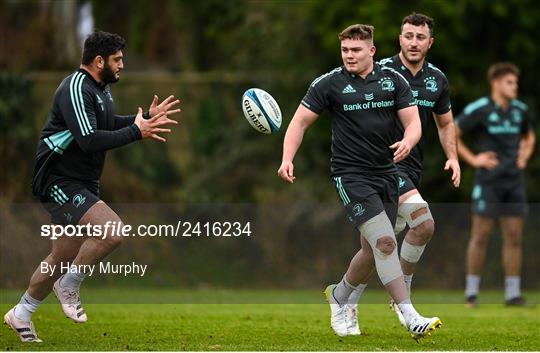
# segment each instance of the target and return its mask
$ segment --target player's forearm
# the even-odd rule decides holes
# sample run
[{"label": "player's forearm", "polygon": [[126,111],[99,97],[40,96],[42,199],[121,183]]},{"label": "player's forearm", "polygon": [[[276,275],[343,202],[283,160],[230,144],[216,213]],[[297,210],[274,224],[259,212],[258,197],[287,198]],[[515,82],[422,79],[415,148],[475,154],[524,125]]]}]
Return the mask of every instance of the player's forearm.
[{"label": "player's forearm", "polygon": [[404,128],[404,131],[403,140],[407,141],[411,147],[412,148],[417,144],[421,137],[422,133],[421,125],[420,122],[419,117],[418,119],[414,119],[409,122]]},{"label": "player's forearm", "polygon": [[445,125],[438,128],[439,140],[447,158],[448,159],[458,159],[457,152],[457,144],[455,124],[451,122]]},{"label": "player's forearm", "polygon": [[306,127],[297,119],[293,118],[286,132],[284,139],[283,148],[283,152],[282,161],[292,162],[302,142]]},{"label": "player's forearm", "polygon": [[84,136],[77,136],[76,141],[84,152],[91,152],[104,151],[120,147],[141,139],[142,138],[140,130],[136,125],[132,124],[133,125],[112,131],[102,130],[97,130],[91,134]]},{"label": "player's forearm", "polygon": [[530,131],[523,139],[522,137],[520,148],[520,155],[521,155],[526,159],[524,160],[529,160],[534,150],[536,139],[534,132]]},{"label": "player's forearm", "polygon": [[115,125],[114,126],[114,130],[120,129],[131,125],[134,124],[136,115],[132,114],[133,115],[120,116],[122,115],[115,115],[114,121]]},{"label": "player's forearm", "polygon": [[475,163],[475,159],[476,155],[464,144],[460,137],[457,137],[457,149],[459,157],[467,163],[473,167],[476,167]]}]

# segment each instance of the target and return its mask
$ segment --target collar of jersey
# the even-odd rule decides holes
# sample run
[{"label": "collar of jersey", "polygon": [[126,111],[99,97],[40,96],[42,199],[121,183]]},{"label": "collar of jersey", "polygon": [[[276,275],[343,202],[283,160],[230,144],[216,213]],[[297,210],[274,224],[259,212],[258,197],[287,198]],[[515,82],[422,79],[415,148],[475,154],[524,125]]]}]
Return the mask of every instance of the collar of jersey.
[{"label": "collar of jersey", "polygon": [[365,77],[367,78],[363,78],[359,75],[352,73],[351,73],[346,69],[344,65],[342,66],[343,70],[343,71],[348,77],[366,82],[377,81],[380,77],[379,78],[381,71],[380,67],[375,61],[373,64],[373,70]]},{"label": "collar of jersey", "polygon": [[107,85],[97,82],[91,74],[87,71],[85,69],[79,68],[78,71],[86,75],[99,89],[104,90],[106,86]]},{"label": "collar of jersey", "polygon": [[[413,75],[412,75],[411,71],[404,65],[398,53],[393,57],[400,66],[404,67],[408,74],[412,77],[417,77]],[[424,57],[424,62],[422,67],[420,71],[416,74],[419,76],[421,76],[426,70],[428,66],[428,62]]]}]

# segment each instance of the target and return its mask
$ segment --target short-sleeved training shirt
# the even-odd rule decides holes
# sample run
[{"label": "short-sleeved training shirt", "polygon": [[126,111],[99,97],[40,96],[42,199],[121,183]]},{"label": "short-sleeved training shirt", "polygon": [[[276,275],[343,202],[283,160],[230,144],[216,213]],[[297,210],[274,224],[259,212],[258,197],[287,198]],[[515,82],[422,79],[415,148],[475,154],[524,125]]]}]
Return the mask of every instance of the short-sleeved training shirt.
[{"label": "short-sleeved training shirt", "polygon": [[331,118],[332,134],[332,146],[331,171],[333,176],[354,173],[365,173],[380,174],[396,172],[396,168],[393,162],[393,151],[388,147],[397,141],[395,131],[399,119],[396,111],[415,105],[415,101],[408,83],[399,73],[390,68],[383,67],[375,63],[372,71],[365,78],[347,71],[343,65],[319,77],[312,82],[301,104],[318,115],[327,109]]},{"label": "short-sleeved training shirt", "polygon": [[478,182],[517,177],[521,174],[516,163],[522,135],[528,132],[532,127],[528,114],[528,108],[526,104],[518,100],[512,100],[509,107],[505,110],[490,98],[485,96],[467,105],[462,113],[457,117],[456,122],[463,133],[472,135],[477,145],[478,152],[492,151],[496,153],[499,164],[494,170],[479,168],[476,174]]},{"label": "short-sleeved training shirt", "polygon": [[[449,83],[444,73],[434,65],[425,61],[421,70],[414,76],[403,64],[398,53],[397,55],[379,61],[379,64],[385,66],[392,68],[404,76],[410,86],[418,107],[422,128],[422,136],[419,142],[412,150],[408,157],[398,163],[398,169],[404,168],[412,171],[419,176],[423,168],[422,165],[426,141],[426,134],[433,118],[433,113],[440,115],[447,113],[451,110],[451,106],[449,88]],[[404,130],[403,126],[399,122],[397,131],[398,137],[403,136]]]}]

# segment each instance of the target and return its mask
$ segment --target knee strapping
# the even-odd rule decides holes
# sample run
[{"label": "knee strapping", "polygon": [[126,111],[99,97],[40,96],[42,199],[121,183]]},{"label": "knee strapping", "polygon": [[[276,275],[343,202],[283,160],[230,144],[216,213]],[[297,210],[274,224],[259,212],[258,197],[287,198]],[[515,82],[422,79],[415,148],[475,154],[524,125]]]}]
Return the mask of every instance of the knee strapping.
[{"label": "knee strapping", "polygon": [[405,260],[410,263],[417,263],[419,260],[424,250],[426,245],[413,245],[404,240],[401,246],[401,250],[400,254],[401,258]]},{"label": "knee strapping", "polygon": [[419,193],[413,195],[400,204],[398,208],[398,213],[400,217],[403,217],[410,228],[414,228],[428,220],[433,220],[433,218],[428,205],[426,201],[423,199]]},{"label": "knee strapping", "polygon": [[405,228],[407,224],[405,219],[398,214],[396,219],[396,223],[394,227],[394,234],[397,235],[402,232]]},{"label": "knee strapping", "polygon": [[[381,212],[380,214],[370,219],[361,225],[360,228],[361,233],[369,243],[374,253],[376,268],[382,283],[385,285],[391,281],[403,275],[397,254],[395,243],[395,238],[392,226],[385,212]],[[379,247],[386,247],[387,240],[393,242],[393,249],[388,253],[379,249]]]}]

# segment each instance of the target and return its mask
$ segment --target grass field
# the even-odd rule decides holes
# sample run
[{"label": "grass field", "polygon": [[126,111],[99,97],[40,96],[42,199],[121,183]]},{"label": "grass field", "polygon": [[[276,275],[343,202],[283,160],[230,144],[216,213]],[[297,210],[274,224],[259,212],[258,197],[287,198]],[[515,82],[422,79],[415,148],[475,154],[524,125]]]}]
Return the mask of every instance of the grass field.
[{"label": "grass field", "polygon": [[[42,344],[22,344],[11,330],[4,326],[0,329],[0,350],[22,350],[71,351],[76,350],[109,351],[142,350],[239,351],[282,350],[307,351],[435,351],[440,350],[493,351],[537,351],[540,347],[540,309],[538,305],[521,308],[507,308],[500,304],[485,304],[475,309],[465,309],[461,303],[462,292],[415,292],[419,302],[439,304],[418,304],[417,309],[426,315],[437,315],[442,319],[444,326],[431,336],[417,343],[408,334],[385,304],[360,304],[361,336],[341,338],[334,335],[329,325],[329,307],[325,304],[298,304],[312,302],[314,298],[323,298],[320,292],[198,291],[105,290],[85,289],[82,296],[92,302],[99,296],[117,299],[128,292],[135,298],[162,298],[162,302],[187,302],[187,298],[199,298],[201,302],[210,302],[212,298],[222,302],[249,302],[252,304],[84,304],[90,320],[84,324],[76,324],[65,318],[52,295],[33,317]],[[19,296],[20,292],[2,291],[0,308],[3,315],[12,305],[4,304]],[[382,292],[372,291],[363,298],[365,302],[376,302],[376,296],[385,296]],[[486,301],[494,302],[502,293],[482,293]],[[526,293],[529,300],[539,303],[540,292]],[[275,304],[255,304],[271,301]]]}]

